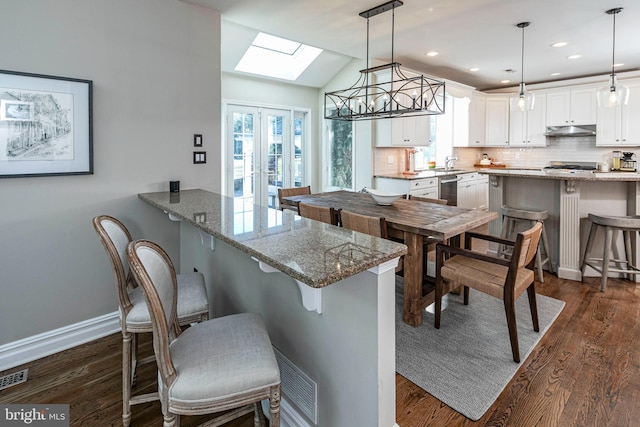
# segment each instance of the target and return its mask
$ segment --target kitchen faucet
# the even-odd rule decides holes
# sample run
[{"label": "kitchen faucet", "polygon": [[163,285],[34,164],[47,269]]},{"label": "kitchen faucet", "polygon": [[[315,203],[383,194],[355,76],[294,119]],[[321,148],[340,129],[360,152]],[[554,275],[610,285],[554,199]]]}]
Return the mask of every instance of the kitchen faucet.
[{"label": "kitchen faucet", "polygon": [[445,168],[446,170],[450,170],[454,168],[454,161],[458,161],[458,157],[454,155],[452,156],[446,156],[445,159]]}]

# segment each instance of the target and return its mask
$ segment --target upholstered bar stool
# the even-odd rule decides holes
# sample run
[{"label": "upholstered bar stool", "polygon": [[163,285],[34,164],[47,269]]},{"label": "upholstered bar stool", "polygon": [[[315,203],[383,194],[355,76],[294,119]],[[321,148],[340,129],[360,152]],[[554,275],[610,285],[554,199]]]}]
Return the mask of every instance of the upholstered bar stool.
[{"label": "upholstered bar stool", "polygon": [[[517,224],[520,222],[526,222],[529,228],[538,221],[543,223],[542,235],[538,245],[538,250],[536,256],[536,266],[538,273],[540,282],[544,282],[543,273],[543,265],[548,264],[549,272],[555,273],[550,256],[550,252],[544,224],[544,220],[548,218],[548,211],[535,211],[512,208],[502,205],[501,211],[503,218],[501,237],[513,240],[517,234]],[[541,250],[544,250],[544,258],[542,257]]]},{"label": "upholstered bar stool", "polygon": [[[611,217],[589,214],[588,219],[592,222],[584,254],[581,268],[581,272],[584,278],[586,267],[589,266],[601,274],[602,278],[601,285],[601,291],[605,292],[608,274],[612,272],[621,273],[625,274],[629,280],[632,275],[640,274],[640,269],[634,265],[633,257],[633,253],[631,249],[631,234],[640,231],[640,216]],[[613,235],[616,230],[622,231],[624,238],[625,256],[626,260],[611,258],[612,245],[616,242],[613,241]],[[598,227],[604,227],[605,233],[605,239],[602,258],[590,258],[589,255],[593,247]],[[611,266],[615,263],[616,267]]]}]

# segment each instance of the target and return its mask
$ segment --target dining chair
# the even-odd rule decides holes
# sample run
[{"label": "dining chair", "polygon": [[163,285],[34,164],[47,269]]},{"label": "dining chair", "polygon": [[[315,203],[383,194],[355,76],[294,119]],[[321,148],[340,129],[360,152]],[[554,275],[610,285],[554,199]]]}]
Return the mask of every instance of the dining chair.
[{"label": "dining chair", "polygon": [[297,206],[286,201],[282,199],[289,196],[306,195],[311,194],[311,190],[310,186],[305,186],[303,187],[280,188],[279,187],[277,191],[278,195],[279,209],[282,210],[287,209],[291,210],[298,211]]},{"label": "dining chair", "polygon": [[[132,396],[132,389],[136,379],[136,366],[155,361],[153,356],[138,361],[138,343],[137,334],[152,332],[151,319],[140,288],[133,279],[126,256],[126,248],[128,243],[132,241],[131,234],[121,221],[108,215],[101,215],[93,218],[93,225],[108,255],[112,268],[117,299],[119,306],[120,323],[123,342],[122,367],[123,425],[128,426],[131,420],[131,405],[144,403],[159,399],[158,393],[149,393]],[[203,275],[199,273],[177,274],[178,292],[178,304],[177,313],[180,324],[185,325],[209,319],[208,298]]]},{"label": "dining chair", "polygon": [[432,198],[419,196],[415,196],[409,195],[409,200],[419,201],[433,203],[442,205],[446,205],[448,204],[448,200],[446,199]]},{"label": "dining chair", "polygon": [[338,225],[340,220],[340,212],[332,207],[324,207],[300,202],[298,205],[298,214],[303,217],[327,223],[327,224]]},{"label": "dining chair", "polygon": [[[435,328],[440,328],[443,295],[451,290],[464,285],[464,304],[469,305],[469,287],[503,300],[510,339],[513,359],[516,363],[520,362],[515,311],[515,301],[526,289],[528,296],[534,331],[539,332],[539,326],[535,290],[535,260],[543,225],[537,221],[531,228],[517,234],[515,242],[498,237],[472,232],[465,233],[465,249],[438,243],[436,247],[436,278],[435,301]],[[513,246],[512,257],[508,259],[472,251],[472,239],[478,239],[499,244]],[[447,260],[444,256],[451,256]]]},{"label": "dining chair", "polygon": [[[159,392],[165,427],[179,426],[181,415],[202,415],[231,410],[231,413],[246,413],[247,409],[255,410],[254,424],[260,424],[263,416],[260,401],[268,398],[270,402],[270,427],[279,427],[281,382],[279,369],[271,342],[262,317],[255,313],[244,313],[229,315],[201,322],[182,330],[177,317],[177,306],[178,292],[176,275],[172,262],[164,250],[156,244],[147,240],[138,240],[128,244],[126,253],[133,275],[142,288],[151,318],[154,348],[159,372]],[[229,419],[229,413],[221,414],[224,423]],[[222,425],[213,419],[206,425]]]},{"label": "dining chair", "polygon": [[[387,226],[386,221],[384,217],[371,216],[359,214],[341,209],[340,212],[340,223],[342,227],[365,234],[385,239],[388,239]],[[400,257],[397,265],[395,271],[398,272],[403,270],[403,263],[404,257]]]}]

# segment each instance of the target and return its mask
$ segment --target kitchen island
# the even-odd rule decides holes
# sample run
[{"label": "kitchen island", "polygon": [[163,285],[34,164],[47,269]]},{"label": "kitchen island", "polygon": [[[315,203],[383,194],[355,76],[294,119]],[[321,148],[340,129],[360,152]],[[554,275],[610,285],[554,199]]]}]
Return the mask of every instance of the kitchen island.
[{"label": "kitchen island", "polygon": [[393,427],[395,423],[395,269],[399,258],[408,251],[404,245],[299,217],[290,211],[280,211],[202,190],[188,190],[177,193],[162,192],[139,194],[138,198],[152,206],[168,216],[168,220],[180,221],[180,271],[197,270],[205,275],[213,317],[239,312],[257,312],[263,316],[283,372],[282,399],[282,424],[300,426],[370,426]]},{"label": "kitchen island", "polygon": [[[640,174],[632,172],[621,172],[578,174],[567,173],[563,175],[546,173],[538,169],[509,169],[505,170],[481,169],[480,173],[489,174],[489,209],[499,213],[502,205],[523,209],[548,211],[549,217],[545,222],[551,248],[551,257],[553,264],[557,266],[558,277],[578,281],[582,280],[580,264],[589,230],[590,224],[587,218],[589,213],[613,216],[640,215]],[[502,223],[502,215],[498,219],[489,223],[490,234],[500,235]],[[600,235],[594,247],[603,248],[603,243]],[[632,246],[637,249],[637,238],[633,236]],[[594,271],[589,268],[584,275],[595,275]],[[624,254],[621,240],[617,251]],[[635,249],[634,258],[638,263],[638,251]]]}]

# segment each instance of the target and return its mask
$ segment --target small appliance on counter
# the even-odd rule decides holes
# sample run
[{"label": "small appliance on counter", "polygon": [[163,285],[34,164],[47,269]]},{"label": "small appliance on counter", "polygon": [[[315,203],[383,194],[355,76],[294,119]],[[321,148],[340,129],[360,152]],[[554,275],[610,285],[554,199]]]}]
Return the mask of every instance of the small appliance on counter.
[{"label": "small appliance on counter", "polygon": [[481,159],[479,164],[484,166],[491,165],[491,160],[488,156],[486,153],[482,155],[482,159]]},{"label": "small appliance on counter", "polygon": [[420,172],[416,172],[416,166],[415,168],[416,160],[415,162],[416,150],[414,149],[405,149],[405,169],[403,173],[403,174],[408,175],[416,175]]},{"label": "small appliance on counter", "polygon": [[637,161],[633,160],[634,153],[630,152],[623,152],[623,154],[620,160],[620,165],[619,170],[625,172],[636,172],[636,162]]}]

